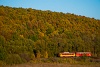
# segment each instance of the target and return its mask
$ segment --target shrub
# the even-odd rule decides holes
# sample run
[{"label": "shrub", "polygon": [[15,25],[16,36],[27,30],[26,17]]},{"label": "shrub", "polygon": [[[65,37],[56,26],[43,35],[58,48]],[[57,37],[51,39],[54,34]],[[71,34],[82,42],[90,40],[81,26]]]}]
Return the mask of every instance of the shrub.
[{"label": "shrub", "polygon": [[7,64],[18,64],[22,63],[22,60],[18,54],[9,54],[6,58],[6,60],[5,60]]},{"label": "shrub", "polygon": [[4,60],[5,59],[7,54],[6,55],[6,50],[2,47],[0,45],[0,60]]},{"label": "shrub", "polygon": [[2,61],[0,61],[0,67],[4,67],[2,66],[6,65],[6,63]]},{"label": "shrub", "polygon": [[35,57],[35,55],[27,52],[25,53],[23,53],[19,54],[23,61],[24,62],[29,62],[29,61],[34,59]]}]

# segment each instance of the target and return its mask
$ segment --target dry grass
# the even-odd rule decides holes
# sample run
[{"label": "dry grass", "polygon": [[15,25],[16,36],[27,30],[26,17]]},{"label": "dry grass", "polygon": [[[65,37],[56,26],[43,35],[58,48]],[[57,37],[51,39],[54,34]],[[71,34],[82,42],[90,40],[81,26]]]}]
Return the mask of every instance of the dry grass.
[{"label": "dry grass", "polygon": [[58,63],[41,63],[37,64],[38,63],[34,64],[21,64],[17,65],[5,66],[6,67],[100,67],[100,64],[90,65],[74,65],[61,63],[60,64]]},{"label": "dry grass", "polygon": [[100,67],[100,62],[95,62],[97,61],[90,62],[91,59],[85,58],[87,59],[83,61],[83,59],[79,58],[62,58],[64,59],[60,58],[51,58],[47,59],[41,58],[43,59],[36,59],[24,64],[18,64],[12,65],[0,66],[1,67]]}]

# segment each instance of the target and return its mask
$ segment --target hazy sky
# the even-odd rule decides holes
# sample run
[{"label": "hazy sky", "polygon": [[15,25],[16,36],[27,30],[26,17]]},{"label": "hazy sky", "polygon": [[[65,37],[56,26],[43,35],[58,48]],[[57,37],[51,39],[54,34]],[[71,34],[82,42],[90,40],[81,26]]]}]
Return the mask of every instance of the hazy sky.
[{"label": "hazy sky", "polygon": [[79,15],[85,16],[97,19],[100,19],[100,0],[0,0],[0,5],[8,6],[13,7],[17,7],[30,8],[42,10],[49,10],[58,12],[62,12],[67,13],[68,12],[69,13],[73,13]]}]

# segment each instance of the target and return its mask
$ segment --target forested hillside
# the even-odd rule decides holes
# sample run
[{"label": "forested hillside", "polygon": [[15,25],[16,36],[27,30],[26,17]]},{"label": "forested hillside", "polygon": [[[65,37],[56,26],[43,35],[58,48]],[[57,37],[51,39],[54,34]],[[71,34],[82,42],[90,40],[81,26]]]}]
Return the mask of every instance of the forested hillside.
[{"label": "forested hillside", "polygon": [[83,16],[79,16],[74,14],[58,12],[53,12],[48,10],[46,11],[39,10],[28,8],[14,8],[6,6],[0,6],[0,60],[5,62],[8,63],[16,63],[27,62],[35,58],[44,58],[53,57],[57,57],[57,54],[64,51],[70,52],[83,51],[88,51],[92,52],[92,56],[100,57],[100,20]]}]

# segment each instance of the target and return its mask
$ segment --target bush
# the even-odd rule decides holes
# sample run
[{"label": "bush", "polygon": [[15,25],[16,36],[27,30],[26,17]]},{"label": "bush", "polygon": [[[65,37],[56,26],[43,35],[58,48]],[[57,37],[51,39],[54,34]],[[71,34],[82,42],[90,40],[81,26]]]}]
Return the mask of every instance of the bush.
[{"label": "bush", "polygon": [[9,54],[6,58],[6,60],[5,60],[7,64],[18,64],[22,63],[22,60],[18,54]]},{"label": "bush", "polygon": [[4,60],[5,59],[7,54],[6,55],[6,50],[2,47],[0,45],[0,60]]},{"label": "bush", "polygon": [[2,66],[6,65],[6,63],[2,61],[0,61],[0,67],[4,67]]},{"label": "bush", "polygon": [[29,61],[34,59],[35,57],[35,55],[27,52],[25,53],[23,53],[19,54],[23,61],[24,62],[29,62]]}]

